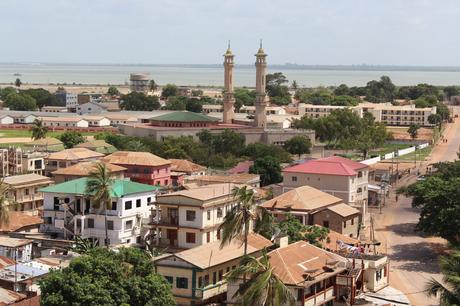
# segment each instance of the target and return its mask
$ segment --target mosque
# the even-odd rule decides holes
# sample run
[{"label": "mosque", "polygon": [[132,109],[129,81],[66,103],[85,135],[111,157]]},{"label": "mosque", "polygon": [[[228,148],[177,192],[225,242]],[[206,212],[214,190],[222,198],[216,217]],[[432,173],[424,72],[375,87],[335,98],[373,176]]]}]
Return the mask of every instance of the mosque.
[{"label": "mosque", "polygon": [[268,105],[268,100],[265,88],[266,86],[266,79],[267,55],[264,51],[261,43],[259,49],[255,55],[256,59],[255,63],[256,71],[256,95],[254,119],[252,122],[240,122],[235,120],[235,104],[233,80],[234,56],[229,44],[227,50],[224,55],[224,77],[223,108],[222,121],[216,118],[202,114],[185,111],[153,112],[160,115],[151,117],[148,123],[126,124],[120,126],[120,131],[124,134],[129,136],[146,137],[151,137],[160,142],[165,137],[171,136],[175,137],[184,136],[190,136],[197,138],[197,133],[204,129],[206,129],[215,134],[220,133],[227,129],[233,130],[244,135],[246,140],[246,144],[259,142],[267,144],[271,144],[282,145],[286,141],[295,136],[302,135],[309,137],[312,144],[316,141],[314,131],[309,130],[285,129],[268,129],[266,109]]}]

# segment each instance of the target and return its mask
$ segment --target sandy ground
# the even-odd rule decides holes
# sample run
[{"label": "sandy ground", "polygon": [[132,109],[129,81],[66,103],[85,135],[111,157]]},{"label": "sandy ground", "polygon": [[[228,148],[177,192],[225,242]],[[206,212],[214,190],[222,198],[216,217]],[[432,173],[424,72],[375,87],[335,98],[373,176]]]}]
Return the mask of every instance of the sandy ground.
[{"label": "sandy ground", "polygon": [[28,137],[24,137],[6,138],[2,137],[1,133],[0,136],[0,142],[1,144],[16,143],[24,143],[31,142],[32,140],[32,139]]},{"label": "sandy ground", "polygon": [[[439,272],[438,257],[446,251],[447,245],[445,240],[437,237],[425,237],[414,230],[419,217],[419,210],[411,207],[411,199],[400,196],[396,204],[394,192],[387,201],[387,206],[383,209],[383,213],[379,214],[377,209],[371,209],[375,224],[376,236],[382,243],[383,251],[389,255],[391,262],[390,285],[406,294],[413,305],[421,306],[426,305],[440,305],[436,298],[428,298],[423,291],[426,283],[431,277],[441,280],[442,276]],[[460,143],[460,118],[453,123],[448,125],[444,134],[448,141],[447,143],[441,143],[434,148],[431,155],[419,168],[422,173],[428,164],[440,161],[451,161],[456,158]],[[415,174],[399,182],[398,187],[415,181]]]}]

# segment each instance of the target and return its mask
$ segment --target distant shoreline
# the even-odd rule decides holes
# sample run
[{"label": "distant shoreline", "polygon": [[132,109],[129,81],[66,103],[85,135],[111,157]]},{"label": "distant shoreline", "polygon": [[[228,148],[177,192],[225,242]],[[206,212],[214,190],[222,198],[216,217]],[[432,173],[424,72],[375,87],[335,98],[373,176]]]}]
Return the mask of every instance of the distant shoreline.
[{"label": "distant shoreline", "polygon": [[[318,65],[311,65],[287,63],[285,64],[270,64],[270,69],[303,70],[332,71],[415,71],[438,72],[460,72],[460,66],[412,66],[390,65]],[[139,64],[135,64],[100,63],[52,63],[46,62],[42,63],[26,62],[0,62],[1,65],[43,66],[73,66],[77,67],[88,66],[108,66],[131,67],[165,67],[188,68],[223,68],[222,64]],[[254,68],[254,64],[236,64],[234,69],[243,69]]]}]

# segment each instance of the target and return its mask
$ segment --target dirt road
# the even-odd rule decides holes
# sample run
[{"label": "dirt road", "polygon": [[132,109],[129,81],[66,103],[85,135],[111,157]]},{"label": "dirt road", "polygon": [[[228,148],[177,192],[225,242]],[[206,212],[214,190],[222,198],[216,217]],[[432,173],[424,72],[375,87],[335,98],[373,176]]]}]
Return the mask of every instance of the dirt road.
[{"label": "dirt road", "polygon": [[[411,207],[411,199],[400,196],[396,204],[393,192],[381,215],[377,210],[371,210],[375,221],[376,236],[382,243],[383,251],[388,253],[391,261],[390,285],[405,293],[413,305],[421,306],[428,305],[440,305],[436,299],[427,297],[423,291],[427,280],[433,277],[439,280],[441,276],[439,272],[438,257],[447,247],[444,239],[432,237],[424,237],[419,233],[415,232],[414,229],[419,217],[419,210]],[[448,141],[446,144],[442,142],[435,147],[429,159],[419,167],[422,172],[427,164],[442,161],[451,161],[456,159],[460,144],[460,117],[455,122],[449,125],[444,134]],[[398,187],[415,181],[415,175],[399,182]]]}]

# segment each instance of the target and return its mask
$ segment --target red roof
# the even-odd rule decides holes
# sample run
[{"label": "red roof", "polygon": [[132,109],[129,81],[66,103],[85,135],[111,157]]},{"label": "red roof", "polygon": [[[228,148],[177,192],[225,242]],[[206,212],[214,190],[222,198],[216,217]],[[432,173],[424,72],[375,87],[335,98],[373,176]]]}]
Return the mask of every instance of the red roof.
[{"label": "red roof", "polygon": [[367,165],[343,157],[337,156],[333,156],[331,157],[323,158],[309,161],[283,169],[283,172],[305,173],[316,174],[330,175],[347,176],[353,176],[357,174],[356,170],[362,169],[368,167]]},{"label": "red roof", "polygon": [[232,168],[227,171],[228,173],[233,174],[249,173],[249,168],[255,163],[252,161],[242,161],[244,162],[239,162],[236,166]]}]

